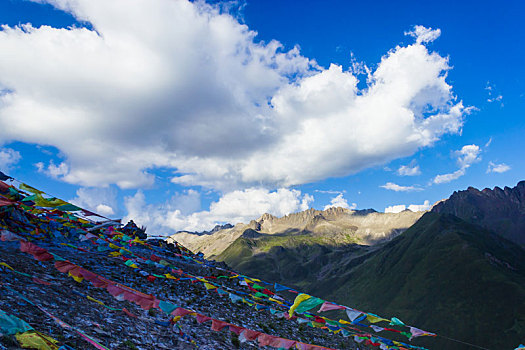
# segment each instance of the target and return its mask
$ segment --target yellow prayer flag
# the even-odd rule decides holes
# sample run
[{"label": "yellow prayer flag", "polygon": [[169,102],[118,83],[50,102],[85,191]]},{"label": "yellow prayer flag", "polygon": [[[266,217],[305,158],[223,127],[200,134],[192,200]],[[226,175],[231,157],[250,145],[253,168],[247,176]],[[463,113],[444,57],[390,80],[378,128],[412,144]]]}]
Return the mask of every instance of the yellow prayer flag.
[{"label": "yellow prayer flag", "polygon": [[384,321],[390,322],[390,320],[379,317],[369,314],[368,313],[366,319],[371,323],[375,323],[379,322]]},{"label": "yellow prayer flag", "polygon": [[15,335],[15,336],[21,347],[42,350],[57,350],[60,348],[56,344],[59,342],[50,337],[39,332],[33,331],[27,331],[29,332],[19,333]]},{"label": "yellow prayer flag", "polygon": [[299,305],[299,304],[308,299],[312,297],[311,296],[306,294],[301,293],[295,298],[294,303],[290,308],[289,311],[289,317],[292,317],[295,310]]},{"label": "yellow prayer flag", "polygon": [[3,266],[7,267],[9,269],[14,271],[14,270],[11,266],[6,263],[2,262],[0,262],[0,265]]},{"label": "yellow prayer flag", "polygon": [[79,276],[75,276],[70,273],[72,272],[68,272],[68,275],[73,278],[76,282],[80,283],[82,282],[84,278]]},{"label": "yellow prayer flag", "polygon": [[174,279],[174,280],[178,279],[178,278],[174,276],[169,273],[166,273],[164,276],[168,279]]},{"label": "yellow prayer flag", "polygon": [[213,285],[209,284],[211,283],[204,282],[204,284],[207,290],[214,289],[218,288],[217,287]]},{"label": "yellow prayer flag", "polygon": [[272,301],[279,304],[283,304],[283,302],[281,301],[270,297],[268,300]]},{"label": "yellow prayer flag", "polygon": [[22,190],[35,194],[43,194],[46,193],[42,191],[34,188],[24,183],[21,183],[19,187]]}]

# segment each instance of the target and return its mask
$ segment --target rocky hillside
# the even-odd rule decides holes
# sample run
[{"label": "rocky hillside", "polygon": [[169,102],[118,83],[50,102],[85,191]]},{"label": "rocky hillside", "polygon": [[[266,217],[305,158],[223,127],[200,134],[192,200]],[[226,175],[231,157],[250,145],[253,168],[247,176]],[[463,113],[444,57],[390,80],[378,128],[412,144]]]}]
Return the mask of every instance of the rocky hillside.
[{"label": "rocky hillside", "polygon": [[497,187],[491,190],[487,188],[481,191],[469,186],[468,190],[454,192],[449,199],[439,203],[431,210],[438,213],[445,213],[454,215],[468,222],[478,224],[497,233],[506,238],[525,247],[525,181],[521,181],[514,188],[504,187],[504,189]]},{"label": "rocky hillside", "polygon": [[[218,256],[241,236],[257,233],[266,237],[271,245],[277,245],[288,237],[295,239],[334,246],[355,243],[371,245],[390,239],[402,232],[413,224],[424,213],[407,211],[401,213],[391,214],[380,213],[370,210],[355,211],[341,208],[330,208],[323,211],[311,209],[279,218],[269,214],[265,214],[247,224],[238,224],[232,227],[215,231],[209,234],[182,232],[177,233],[168,238],[168,242],[175,241],[181,242],[191,250],[197,252],[203,252],[206,257]],[[275,236],[273,240],[270,236]]]},{"label": "rocky hillside", "polygon": [[[14,181],[11,185],[0,181],[0,329],[0,349],[32,348],[46,350],[97,349],[243,349],[268,348],[313,350],[386,348],[391,349],[423,349],[417,345],[421,338],[435,335],[414,327],[405,325],[395,318],[379,318],[374,314],[335,304],[284,286],[236,272],[223,264],[206,260],[178,244],[169,244],[162,240],[145,239],[143,231],[131,223],[124,226],[54,197],[49,197],[37,189]],[[347,314],[333,319],[320,312],[333,309],[346,310]],[[377,329],[379,322],[384,326]]]}]

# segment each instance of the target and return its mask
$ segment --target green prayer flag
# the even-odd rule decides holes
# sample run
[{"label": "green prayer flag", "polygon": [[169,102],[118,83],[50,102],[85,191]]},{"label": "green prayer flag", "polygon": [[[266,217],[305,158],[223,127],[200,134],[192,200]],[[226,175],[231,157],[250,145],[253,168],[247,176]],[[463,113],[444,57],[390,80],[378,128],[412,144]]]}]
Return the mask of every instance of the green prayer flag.
[{"label": "green prayer flag", "polygon": [[295,310],[296,313],[304,313],[304,312],[314,308],[319,305],[325,302],[324,301],[324,300],[314,297],[312,297],[300,303],[296,309]]},{"label": "green prayer flag", "polygon": [[160,301],[159,306],[159,307],[164,313],[169,314],[175,310],[178,306],[175,305],[164,301]]},{"label": "green prayer flag", "polygon": [[390,324],[390,325],[401,326],[405,326],[405,324],[399,319],[395,317],[392,317]]},{"label": "green prayer flag", "polygon": [[8,314],[2,310],[0,310],[0,333],[11,335],[18,333],[23,333],[34,329],[29,324],[15,316]]}]

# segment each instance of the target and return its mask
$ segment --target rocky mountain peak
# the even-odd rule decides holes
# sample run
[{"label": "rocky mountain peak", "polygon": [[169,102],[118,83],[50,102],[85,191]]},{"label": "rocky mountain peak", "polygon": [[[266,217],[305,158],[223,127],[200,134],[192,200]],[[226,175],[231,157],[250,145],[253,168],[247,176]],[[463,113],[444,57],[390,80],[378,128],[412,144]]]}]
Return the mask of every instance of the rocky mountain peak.
[{"label": "rocky mountain peak", "polygon": [[260,218],[256,220],[256,221],[260,223],[265,222],[272,221],[276,219],[277,219],[277,217],[273,215],[268,213],[264,213]]},{"label": "rocky mountain peak", "polygon": [[492,189],[486,188],[481,191],[473,187],[463,191],[456,191],[446,200],[436,204],[432,209],[433,212],[451,214],[456,216],[466,221],[480,225],[497,233],[504,237],[521,245],[525,245],[525,181],[520,181],[516,186],[512,188],[505,186],[503,189],[497,186]]}]

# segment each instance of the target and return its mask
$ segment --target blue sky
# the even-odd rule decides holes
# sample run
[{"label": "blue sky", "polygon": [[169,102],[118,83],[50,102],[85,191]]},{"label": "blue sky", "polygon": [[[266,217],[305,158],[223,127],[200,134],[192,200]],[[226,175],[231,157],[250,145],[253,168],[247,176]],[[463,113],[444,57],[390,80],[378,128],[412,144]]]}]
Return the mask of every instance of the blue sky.
[{"label": "blue sky", "polygon": [[[489,1],[424,3],[415,1],[392,2],[304,1],[300,3],[280,1],[213,2],[209,7],[203,2],[156,0],[130,3],[79,0],[34,2],[12,0],[0,2],[0,23],[6,25],[0,35],[0,170],[52,194],[114,217],[131,217],[155,230],[166,233],[182,229],[204,229],[223,221],[246,221],[267,211],[281,215],[311,206],[320,209],[331,204],[381,210],[390,206],[431,204],[469,186],[479,187],[513,186],[523,178],[525,79],[524,56],[523,1],[510,1],[496,5]],[[30,22],[32,27],[16,28]]]}]

